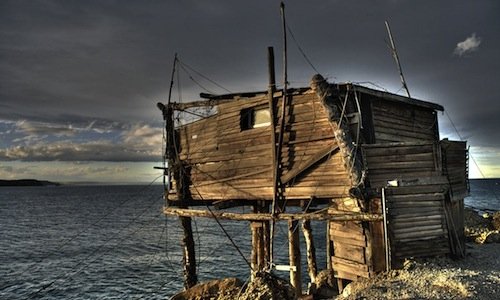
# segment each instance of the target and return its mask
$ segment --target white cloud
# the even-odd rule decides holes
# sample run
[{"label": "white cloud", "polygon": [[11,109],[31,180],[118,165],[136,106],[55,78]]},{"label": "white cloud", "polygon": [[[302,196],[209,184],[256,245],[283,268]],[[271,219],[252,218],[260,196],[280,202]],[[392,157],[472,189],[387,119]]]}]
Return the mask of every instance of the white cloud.
[{"label": "white cloud", "polygon": [[472,52],[477,51],[481,43],[481,38],[477,37],[475,33],[473,33],[473,34],[465,39],[465,40],[458,43],[454,51],[454,54],[459,56],[463,56],[465,54]]},{"label": "white cloud", "polygon": [[[162,138],[162,129],[143,124],[137,124],[122,133],[117,141],[105,139],[91,140],[75,142],[75,140],[66,139],[54,141],[45,140],[42,138],[35,139],[37,133],[44,133],[52,131],[58,134],[66,133],[65,128],[42,126],[45,124],[36,124],[36,126],[28,122],[22,122],[17,126],[24,132],[36,133],[33,135],[17,139],[19,143],[24,139],[29,138],[30,143],[13,145],[9,147],[0,149],[0,161],[13,161],[17,160],[26,161],[76,161],[80,162],[91,161],[101,161],[118,162],[122,161],[133,162],[152,162],[161,160]],[[79,129],[70,128],[69,133],[72,131],[78,131]]]}]

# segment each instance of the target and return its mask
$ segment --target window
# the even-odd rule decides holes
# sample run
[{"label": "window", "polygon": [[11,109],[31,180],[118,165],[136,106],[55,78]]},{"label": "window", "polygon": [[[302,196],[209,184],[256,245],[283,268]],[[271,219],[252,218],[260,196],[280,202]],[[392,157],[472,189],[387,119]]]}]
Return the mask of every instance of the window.
[{"label": "window", "polygon": [[268,127],[271,123],[271,119],[269,109],[266,107],[252,107],[250,108],[246,108],[240,111],[240,127],[242,131],[251,129],[255,128]]}]

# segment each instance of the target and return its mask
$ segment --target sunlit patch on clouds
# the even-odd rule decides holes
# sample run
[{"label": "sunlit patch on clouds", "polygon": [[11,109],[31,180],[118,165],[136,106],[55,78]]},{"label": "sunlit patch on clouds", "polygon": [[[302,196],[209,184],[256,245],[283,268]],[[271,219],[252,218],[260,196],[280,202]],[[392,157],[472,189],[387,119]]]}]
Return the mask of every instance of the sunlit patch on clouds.
[{"label": "sunlit patch on clouds", "polygon": [[9,161],[17,160],[26,161],[106,161],[114,162],[123,161],[135,162],[140,161],[161,161],[161,148],[162,130],[145,124],[139,124],[131,125],[129,129],[124,131],[116,131],[110,136],[103,137],[89,136],[87,132],[92,131],[92,124],[84,128],[77,128],[30,122],[19,122],[16,126],[16,132],[25,135],[12,139],[10,146],[0,149],[0,160]]},{"label": "sunlit patch on clouds", "polygon": [[495,147],[479,147],[471,146],[469,151],[470,151],[469,163],[470,175],[471,178],[482,178],[495,177],[500,169],[500,150]]},{"label": "sunlit patch on clouds", "polygon": [[481,38],[477,37],[475,33],[473,33],[473,34],[465,39],[465,40],[458,43],[457,44],[455,49],[454,52],[455,55],[462,56],[469,53],[476,51],[477,51],[481,43]]},{"label": "sunlit patch on clouds", "polygon": [[162,129],[143,123],[124,123],[102,119],[86,119],[78,117],[73,120],[69,117],[58,117],[52,122],[45,120],[24,120],[18,121],[0,120],[0,178],[7,179],[34,178],[65,182],[83,181],[88,182],[148,182],[162,174],[152,167],[162,161]]}]

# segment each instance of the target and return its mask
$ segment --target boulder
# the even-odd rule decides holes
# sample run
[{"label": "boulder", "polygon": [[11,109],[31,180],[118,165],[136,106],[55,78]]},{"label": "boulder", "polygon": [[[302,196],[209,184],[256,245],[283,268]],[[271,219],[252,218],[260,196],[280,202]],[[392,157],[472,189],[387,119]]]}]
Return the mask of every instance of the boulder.
[{"label": "boulder", "polygon": [[493,226],[495,230],[500,230],[500,211],[496,211],[498,212],[493,213],[492,218],[492,226]]},{"label": "boulder", "polygon": [[314,295],[314,299],[330,299],[334,298],[334,296],[338,295],[338,288],[336,279],[334,276],[333,270],[323,270],[318,273],[313,287],[310,292]]},{"label": "boulder", "polygon": [[291,300],[296,299],[294,290],[288,282],[270,273],[264,272],[260,272],[256,274],[255,279],[249,283],[244,292],[234,299],[243,300],[267,300],[271,299],[276,300]]},{"label": "boulder", "polygon": [[484,240],[484,243],[500,243],[500,233],[497,231],[493,231],[489,233]]},{"label": "boulder", "polygon": [[226,295],[230,297],[228,299],[234,298],[231,295],[237,294],[241,289],[243,285],[239,279],[235,278],[224,278],[226,279],[214,280],[197,284],[190,288],[173,296],[170,300],[181,300],[196,299],[200,300],[209,299],[224,299]]}]

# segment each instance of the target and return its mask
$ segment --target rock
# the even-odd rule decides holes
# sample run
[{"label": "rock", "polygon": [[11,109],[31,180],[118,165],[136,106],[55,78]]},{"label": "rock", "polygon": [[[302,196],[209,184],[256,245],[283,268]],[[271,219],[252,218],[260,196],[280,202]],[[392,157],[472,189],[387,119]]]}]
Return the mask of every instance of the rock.
[{"label": "rock", "polygon": [[493,226],[495,230],[500,230],[500,211],[496,211],[492,216],[492,226]]},{"label": "rock", "polygon": [[349,283],[343,290],[342,293],[342,297],[347,298],[351,295],[352,291],[352,287],[353,283]]},{"label": "rock", "polygon": [[500,243],[500,233],[497,231],[493,231],[489,233],[484,240],[484,243]]},{"label": "rock", "polygon": [[244,292],[235,299],[242,300],[266,300],[270,299],[277,300],[289,300],[296,299],[294,290],[293,289],[288,282],[272,274],[264,272],[256,273],[256,278],[251,282],[249,283]]},{"label": "rock", "polygon": [[323,270],[318,273],[314,286],[314,287],[311,291],[314,296],[314,299],[330,299],[337,295],[338,291],[337,282],[334,276],[333,270]]},{"label": "rock", "polygon": [[229,297],[225,299],[230,299],[234,298],[230,295],[237,295],[243,285],[239,279],[235,278],[225,278],[227,279],[214,280],[198,284],[188,289],[173,296],[171,300],[203,299],[223,299],[227,296]]}]

